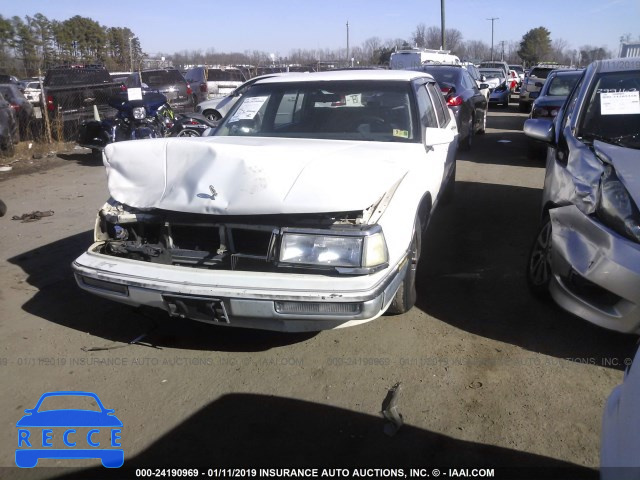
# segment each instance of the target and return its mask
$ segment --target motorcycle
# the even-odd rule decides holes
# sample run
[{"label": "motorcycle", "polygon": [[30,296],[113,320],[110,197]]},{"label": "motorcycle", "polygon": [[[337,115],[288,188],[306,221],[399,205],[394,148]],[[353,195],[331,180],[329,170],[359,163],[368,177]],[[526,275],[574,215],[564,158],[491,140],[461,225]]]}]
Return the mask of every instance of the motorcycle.
[{"label": "motorcycle", "polygon": [[127,140],[169,137],[188,137],[201,136],[204,131],[218,125],[200,114],[194,113],[176,115],[167,100],[166,96],[159,92],[142,90],[141,98],[131,98],[127,92],[123,92],[109,99],[107,104],[118,111],[115,117],[102,120],[95,120],[83,122],[80,127],[77,140],[78,145],[89,148],[95,153],[99,153],[110,143]]}]

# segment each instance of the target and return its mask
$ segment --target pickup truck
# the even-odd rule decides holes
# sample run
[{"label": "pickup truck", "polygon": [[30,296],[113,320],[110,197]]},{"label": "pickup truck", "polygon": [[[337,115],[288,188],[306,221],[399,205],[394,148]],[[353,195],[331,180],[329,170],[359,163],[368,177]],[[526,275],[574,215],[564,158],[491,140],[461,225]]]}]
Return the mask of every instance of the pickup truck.
[{"label": "pickup truck", "polygon": [[108,105],[108,99],[119,92],[121,83],[112,80],[109,73],[105,67],[98,65],[74,65],[52,68],[47,71],[43,84],[44,89],[43,93],[50,118],[54,120],[58,117],[65,125],[70,122],[79,122],[94,118],[94,104],[102,117],[115,115],[115,110]]}]

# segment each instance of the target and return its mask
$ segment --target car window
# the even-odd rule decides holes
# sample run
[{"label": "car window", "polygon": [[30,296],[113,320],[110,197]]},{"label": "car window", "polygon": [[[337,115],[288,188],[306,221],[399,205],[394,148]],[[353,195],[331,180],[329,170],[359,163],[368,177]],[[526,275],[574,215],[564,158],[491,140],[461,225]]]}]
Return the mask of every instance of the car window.
[{"label": "car window", "polygon": [[236,103],[213,135],[220,136],[257,136],[398,142],[417,141],[414,131],[409,84],[404,82],[353,81],[256,83]]},{"label": "car window", "polygon": [[109,73],[105,69],[77,68],[59,69],[48,70],[44,83],[48,86],[81,85],[109,83],[111,80]]},{"label": "car window", "polygon": [[436,128],[438,127],[438,122],[436,112],[430,97],[426,89],[426,85],[421,85],[416,92],[417,95],[418,107],[420,115],[420,122],[423,127]]},{"label": "car window", "polygon": [[586,141],[597,139],[611,143],[618,144],[631,148],[640,148],[640,139],[637,134],[640,130],[640,111],[637,110],[638,94],[640,90],[640,71],[615,72],[600,73],[593,83],[587,95],[584,109],[578,122],[578,133]]},{"label": "car window", "polygon": [[289,91],[285,91],[281,98],[277,108],[276,115],[274,122],[275,127],[279,127],[286,124],[290,124],[299,121],[302,108],[305,97],[304,93],[296,89]]},{"label": "car window", "polygon": [[236,70],[228,70],[212,69],[208,69],[207,80],[210,81],[234,81],[241,82],[244,80],[241,75],[240,71]]},{"label": "car window", "polygon": [[530,73],[530,76],[542,79],[546,79],[551,71],[554,69],[550,68],[533,68]]},{"label": "car window", "polygon": [[550,79],[548,80],[549,84],[547,91],[547,95],[552,96],[568,96],[579,79],[579,75],[555,75]]},{"label": "car window", "polygon": [[460,73],[462,73],[462,79],[464,83],[464,86],[468,89],[473,89],[477,88],[477,86],[475,82],[466,71]]},{"label": "car window", "polygon": [[448,113],[446,104],[445,104],[443,95],[440,92],[435,83],[429,82],[427,85],[427,90],[430,95],[435,108],[436,116],[438,120],[440,127],[443,127],[448,124],[450,118]]},{"label": "car window", "polygon": [[184,83],[185,81],[181,74],[176,70],[169,70],[165,71],[159,70],[161,71],[155,71],[141,72],[143,82],[152,87],[161,86],[178,83]]},{"label": "car window", "polygon": [[455,70],[451,68],[446,68],[435,67],[423,69],[424,71],[432,75],[441,87],[446,85],[447,86],[456,86],[458,83],[460,71]]}]

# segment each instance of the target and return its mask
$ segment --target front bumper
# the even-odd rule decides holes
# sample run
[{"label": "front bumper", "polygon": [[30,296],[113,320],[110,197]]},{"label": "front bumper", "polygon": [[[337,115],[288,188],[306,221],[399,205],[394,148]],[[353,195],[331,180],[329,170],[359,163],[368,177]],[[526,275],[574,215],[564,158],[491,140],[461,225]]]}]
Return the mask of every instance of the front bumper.
[{"label": "front bumper", "polygon": [[352,326],[370,321],[381,315],[390,304],[408,268],[406,258],[397,265],[369,275],[340,277],[311,274],[223,271],[164,265],[113,257],[95,252],[101,243],[97,242],[72,263],[75,277],[80,288],[102,297],[133,306],[145,306],[163,309],[173,316],[227,326],[291,332],[314,331]]},{"label": "front bumper", "polygon": [[496,92],[495,90],[490,94],[489,99],[489,103],[492,104],[504,103],[508,103],[510,99],[510,92],[511,91],[507,90],[504,92]]},{"label": "front bumper", "polygon": [[599,326],[625,333],[640,333],[640,245],[618,235],[594,219],[584,214],[574,205],[551,210],[552,230],[552,267],[553,275],[550,287],[552,297],[564,309]]}]

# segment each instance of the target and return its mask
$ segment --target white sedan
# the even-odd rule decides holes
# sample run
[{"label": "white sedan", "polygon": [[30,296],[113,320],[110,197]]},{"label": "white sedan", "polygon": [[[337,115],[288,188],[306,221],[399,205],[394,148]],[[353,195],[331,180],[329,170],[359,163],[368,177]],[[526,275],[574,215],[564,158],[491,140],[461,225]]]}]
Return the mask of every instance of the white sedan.
[{"label": "white sedan", "polygon": [[436,206],[453,194],[458,131],[434,79],[426,73],[410,71],[357,70],[274,77],[257,81],[238,101],[210,138],[158,139],[111,144],[103,152],[111,198],[99,212],[95,228],[95,243],[72,264],[80,287],[97,295],[135,306],[143,305],[165,309],[170,315],[223,325],[283,331],[313,331],[357,325],[374,319],[386,312],[403,313],[412,308],[416,299],[415,278],[423,233]]}]

